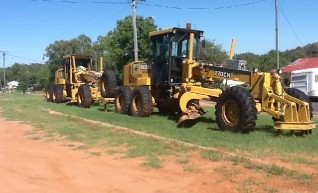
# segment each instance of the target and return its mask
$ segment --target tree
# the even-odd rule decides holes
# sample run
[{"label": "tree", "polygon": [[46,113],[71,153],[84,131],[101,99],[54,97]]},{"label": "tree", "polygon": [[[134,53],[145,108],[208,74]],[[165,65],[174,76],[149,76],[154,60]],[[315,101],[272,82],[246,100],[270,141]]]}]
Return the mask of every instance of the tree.
[{"label": "tree", "polygon": [[[97,49],[106,51],[106,62],[109,68],[113,69],[120,78],[122,77],[123,69],[124,65],[134,60],[134,55],[133,33],[132,26],[132,17],[128,15],[125,19],[117,21],[117,27],[111,31],[104,37],[100,36],[98,40],[100,44],[98,48],[96,44]],[[138,46],[139,52],[139,60],[151,60],[152,54],[151,45],[149,39],[149,32],[156,30],[156,26],[154,23],[153,19],[143,17],[138,15],[137,20]]]},{"label": "tree", "polygon": [[203,50],[203,54],[201,51],[200,56],[201,54],[203,55],[199,57],[211,63],[216,62],[214,63],[220,64],[228,57],[226,51],[222,49],[222,47],[221,45],[216,43],[214,40],[210,41],[211,40],[206,40],[205,43],[205,47]]},{"label": "tree", "polygon": [[24,95],[26,91],[30,86],[31,84],[31,79],[30,81],[31,76],[30,72],[27,71],[26,73],[22,74],[19,80],[19,84],[18,89],[21,90]]},{"label": "tree", "polygon": [[242,53],[244,54],[240,54],[236,55],[236,58],[239,60],[243,60],[247,61],[247,69],[252,70],[252,69],[257,67],[258,68],[260,67],[261,61],[261,57],[258,55],[251,53]]},{"label": "tree", "polygon": [[62,40],[56,41],[48,46],[46,49],[46,56],[50,58],[49,59],[48,63],[50,71],[50,79],[49,77],[50,82],[54,82],[54,75],[56,70],[61,67],[61,61],[63,56],[69,54],[84,53],[93,55],[95,54],[92,41],[88,36],[82,34],[76,38],[74,38],[70,40]]}]

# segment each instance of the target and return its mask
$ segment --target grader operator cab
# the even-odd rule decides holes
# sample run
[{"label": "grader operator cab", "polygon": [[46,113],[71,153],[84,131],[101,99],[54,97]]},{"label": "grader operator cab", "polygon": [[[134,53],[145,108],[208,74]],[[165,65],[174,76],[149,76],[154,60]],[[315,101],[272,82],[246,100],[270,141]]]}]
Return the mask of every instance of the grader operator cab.
[{"label": "grader operator cab", "polygon": [[[304,133],[311,133],[312,129],[315,128],[315,123],[311,121],[312,115],[312,108],[309,100],[307,96],[299,90],[291,89],[284,89],[282,85],[280,76],[276,73],[257,72],[257,70],[249,71],[241,68],[241,63],[234,61],[227,61],[232,65],[215,65],[204,62],[198,60],[199,55],[200,41],[203,31],[191,29],[189,24],[186,28],[173,28],[151,32],[149,34],[153,47],[153,61],[148,63],[139,61],[127,64],[124,69],[124,85],[117,88],[115,99],[115,111],[119,113],[128,113],[134,116],[149,116],[153,110],[154,106],[158,108],[160,113],[181,113],[178,124],[181,125],[188,120],[196,119],[205,113],[199,102],[200,99],[208,98],[216,103],[215,111],[216,121],[220,129],[236,131],[247,132],[254,130],[256,123],[258,113],[265,112],[273,117],[274,124],[274,128],[280,130],[302,131]],[[203,87],[203,83],[212,83],[217,80],[232,80],[241,81],[248,85],[248,88],[237,86],[231,87],[224,90],[208,88]]]},{"label": "grader operator cab", "polygon": [[89,108],[93,102],[98,100],[103,97],[114,97],[116,86],[116,81],[115,74],[111,71],[102,72],[102,57],[100,60],[99,71],[94,71],[92,66],[93,60],[91,56],[86,54],[74,54],[70,55],[63,56],[62,63],[62,68],[58,69],[55,73],[55,84],[49,86],[46,90],[46,97],[48,102],[63,103],[66,99],[68,102],[68,104],[73,103],[77,103],[81,107]]}]

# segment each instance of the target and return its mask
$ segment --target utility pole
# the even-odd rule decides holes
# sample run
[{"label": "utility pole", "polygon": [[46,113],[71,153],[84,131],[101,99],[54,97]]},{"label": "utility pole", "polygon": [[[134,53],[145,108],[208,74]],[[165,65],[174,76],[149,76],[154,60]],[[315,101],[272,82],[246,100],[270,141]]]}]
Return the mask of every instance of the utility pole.
[{"label": "utility pole", "polygon": [[136,19],[136,4],[137,4],[136,0],[132,0],[132,23],[133,27],[134,39],[134,58],[136,63],[138,60],[138,47],[137,34]]},{"label": "utility pole", "polygon": [[7,51],[0,51],[1,52],[2,52],[3,56],[3,75],[4,89],[5,89],[6,84],[5,71],[5,56],[7,52]]},{"label": "utility pole", "polygon": [[275,0],[275,24],[276,40],[276,57],[277,69],[279,69],[279,54],[278,39],[278,0]]}]

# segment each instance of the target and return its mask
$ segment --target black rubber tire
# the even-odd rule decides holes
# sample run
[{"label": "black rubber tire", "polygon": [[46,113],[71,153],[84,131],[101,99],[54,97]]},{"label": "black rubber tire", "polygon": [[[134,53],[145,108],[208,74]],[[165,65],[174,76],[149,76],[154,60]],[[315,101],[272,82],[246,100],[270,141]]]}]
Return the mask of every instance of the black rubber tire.
[{"label": "black rubber tire", "polygon": [[220,129],[225,130],[229,130],[231,131],[247,133],[254,130],[256,125],[257,113],[255,102],[252,96],[249,91],[242,87],[238,86],[232,86],[234,87],[227,88],[220,96],[217,102],[215,107],[215,111],[216,121]]},{"label": "black rubber tire", "polygon": [[115,103],[115,112],[118,113],[123,114],[127,114],[129,113],[130,99],[132,92],[130,87],[128,86],[121,86],[116,90]]},{"label": "black rubber tire", "polygon": [[114,72],[110,70],[105,70],[107,71],[104,71],[101,78],[99,87],[100,89],[101,96],[104,98],[111,98],[115,97],[116,91],[117,82],[116,81],[116,77]]},{"label": "black rubber tire", "polygon": [[53,102],[53,89],[54,85],[51,85],[47,86],[47,87],[45,91],[45,95],[47,102]]},{"label": "black rubber tire", "polygon": [[[285,91],[287,94],[293,97],[309,103],[310,114],[310,118],[314,117],[313,116],[313,109],[312,104],[309,98],[305,93],[298,89],[294,88],[286,88]],[[298,106],[297,104],[297,108],[298,110]]]},{"label": "black rubber tire", "polygon": [[54,104],[55,103],[62,103],[64,100],[63,92],[64,88],[64,85],[54,85],[53,90],[52,96]]},{"label": "black rubber tire", "polygon": [[148,87],[144,86],[137,86],[133,91],[131,96],[130,107],[130,113],[132,116],[141,117],[146,117],[150,116],[150,115],[153,110],[152,97]]},{"label": "black rubber tire", "polygon": [[92,104],[92,96],[90,87],[87,85],[81,85],[78,90],[77,96],[77,100],[78,104],[79,107],[90,108]]}]

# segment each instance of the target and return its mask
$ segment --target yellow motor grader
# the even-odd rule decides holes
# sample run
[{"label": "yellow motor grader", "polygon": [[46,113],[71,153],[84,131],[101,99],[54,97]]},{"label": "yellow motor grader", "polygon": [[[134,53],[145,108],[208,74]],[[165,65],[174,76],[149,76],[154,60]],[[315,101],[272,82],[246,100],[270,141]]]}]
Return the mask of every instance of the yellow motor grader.
[{"label": "yellow motor grader", "polygon": [[[315,122],[311,121],[312,115],[312,109],[311,104],[307,96],[301,91],[291,88],[284,89],[281,82],[281,77],[276,73],[259,72],[255,69],[249,71],[244,68],[244,62],[237,60],[228,60],[222,65],[217,65],[211,64],[198,60],[199,52],[200,47],[204,47],[203,43],[200,39],[203,35],[203,31],[191,29],[190,24],[185,28],[173,28],[150,32],[149,36],[153,47],[153,62],[134,62],[127,64],[124,68],[124,85],[117,88],[115,99],[115,111],[118,113],[127,113],[133,116],[137,116],[142,117],[150,115],[154,107],[157,107],[160,113],[173,113],[180,112],[180,117],[178,123],[179,126],[188,120],[196,119],[205,113],[199,102],[200,99],[208,98],[216,103],[215,109],[216,121],[220,129],[244,132],[248,132],[254,130],[256,123],[258,113],[265,112],[273,117],[274,125],[275,129],[282,130],[301,131],[305,133],[310,133],[315,127]],[[204,83],[212,83],[218,80],[234,80],[243,82],[249,87],[236,86],[230,87],[223,90],[203,87]]]},{"label": "yellow motor grader", "polygon": [[58,69],[55,73],[55,84],[49,86],[46,90],[45,95],[48,102],[63,103],[61,102],[67,101],[70,103],[77,103],[81,107],[89,108],[93,102],[98,100],[101,98],[109,98],[114,97],[115,93],[116,85],[116,79],[115,75],[113,71],[107,70],[103,72],[102,65],[102,58],[100,58],[99,71],[92,71],[92,56],[85,54],[73,54],[63,56],[62,63],[62,68]]}]

